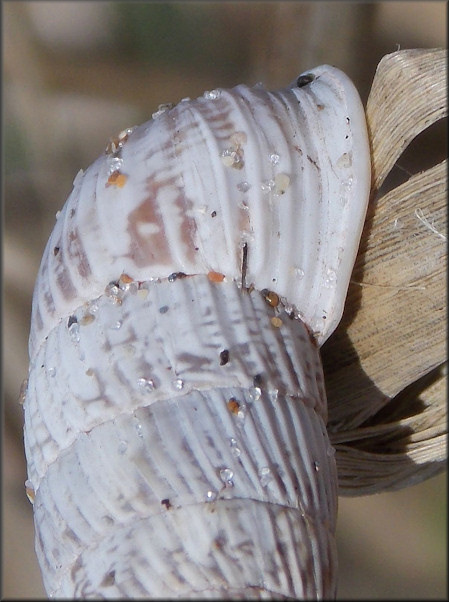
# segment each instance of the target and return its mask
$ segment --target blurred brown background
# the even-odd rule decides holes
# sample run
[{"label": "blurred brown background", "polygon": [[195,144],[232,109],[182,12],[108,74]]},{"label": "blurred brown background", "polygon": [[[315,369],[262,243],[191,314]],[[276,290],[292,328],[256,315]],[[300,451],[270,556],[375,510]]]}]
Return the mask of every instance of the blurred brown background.
[{"label": "blurred brown background", "polygon": [[[329,62],[350,74],[365,102],[377,64],[383,55],[401,48],[446,47],[446,2],[389,2],[367,3],[321,2],[134,3],[130,2],[3,2],[3,128],[5,213],[4,250],[3,376],[5,403],[3,442],[3,598],[38,598],[44,595],[33,547],[32,509],[23,491],[26,474],[22,440],[22,409],[17,400],[21,383],[27,374],[27,346],[32,290],[44,246],[55,221],[55,214],[71,191],[73,179],[80,168],[85,169],[102,152],[109,137],[129,126],[148,120],[159,104],[197,96],[207,89],[261,81],[268,87],[281,87],[302,71]],[[441,476],[406,490],[357,499],[340,499],[338,538],[340,558],[339,599],[438,599],[447,598],[446,475]],[[396,175],[419,171],[441,160],[446,154],[444,128],[438,127],[421,136],[401,160]]]}]

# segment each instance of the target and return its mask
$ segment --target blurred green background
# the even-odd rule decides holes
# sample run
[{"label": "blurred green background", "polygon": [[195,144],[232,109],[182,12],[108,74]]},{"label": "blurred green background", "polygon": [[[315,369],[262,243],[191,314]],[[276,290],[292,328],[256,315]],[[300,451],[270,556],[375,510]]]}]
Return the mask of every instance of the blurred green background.
[{"label": "blurred green background", "polygon": [[[3,375],[5,403],[3,442],[3,568],[2,597],[35,599],[45,595],[34,554],[32,510],[23,490],[26,474],[22,438],[22,409],[17,400],[21,383],[27,374],[27,346],[32,292],[42,252],[55,220],[55,214],[70,193],[74,176],[102,153],[108,138],[127,127],[150,119],[159,104],[202,94],[203,90],[261,81],[273,89],[288,84],[298,73],[323,63],[332,63],[349,73],[365,102],[377,64],[383,55],[401,48],[446,47],[446,2],[202,2],[144,3],[120,2],[2,2],[3,53],[4,251]],[[338,538],[340,565],[339,599],[447,599],[446,475],[442,475],[407,490],[357,499],[340,499]],[[398,179],[432,165],[446,156],[445,129],[433,127],[412,144],[392,177]]]}]

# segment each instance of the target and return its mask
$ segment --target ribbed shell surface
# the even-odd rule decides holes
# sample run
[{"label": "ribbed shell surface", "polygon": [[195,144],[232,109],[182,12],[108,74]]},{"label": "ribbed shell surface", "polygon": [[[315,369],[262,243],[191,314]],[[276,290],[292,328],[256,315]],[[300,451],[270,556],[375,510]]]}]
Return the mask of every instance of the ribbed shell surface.
[{"label": "ribbed shell surface", "polygon": [[[370,181],[370,161],[365,119],[359,96],[349,79],[337,69],[325,67],[314,69],[315,80],[300,89],[296,85],[277,92],[243,86],[217,91],[217,97],[184,101],[134,130],[121,151],[122,173],[128,178],[123,187],[108,185],[109,156],[103,156],[75,179],[73,191],[58,219],[47,246],[36,285],[30,344],[31,357],[51,328],[80,305],[102,294],[106,284],[124,272],[137,280],[146,280],[179,271],[189,274],[219,272],[239,282],[242,274],[243,244],[247,244],[246,281],[257,289],[272,289],[294,304],[321,344],[334,329],[340,318],[364,220]],[[237,152],[236,162],[227,166],[225,152]]]},{"label": "ribbed shell surface", "polygon": [[336,595],[335,527],[337,506],[337,479],[334,453],[326,433],[327,409],[319,347],[339,321],[359,241],[369,193],[369,153],[363,110],[354,86],[342,72],[324,65],[278,93],[244,86],[206,93],[203,97],[157,113],[152,121],[129,131],[119,152],[108,153],[75,179],[74,189],[59,216],[44,253],[33,300],[28,391],[24,405],[28,487],[35,499],[36,548],[47,592],[55,597],[278,598],[329,598]]},{"label": "ribbed shell surface", "polygon": [[[55,596],[119,595],[194,596],[206,591],[222,596],[226,587],[241,593],[252,587],[273,595],[306,596],[334,584],[332,565],[336,503],[336,479],[334,459],[325,428],[324,384],[318,350],[303,322],[278,311],[281,327],[271,325],[275,313],[260,293],[245,294],[233,283],[211,283],[206,276],[196,276],[172,282],[149,283],[148,288],[125,292],[119,302],[105,295],[74,315],[81,325],[74,338],[66,322],[53,330],[37,361],[40,367],[30,374],[26,438],[27,448],[35,450],[28,474],[36,490],[35,511],[39,528],[38,549],[45,566],[46,586]],[[83,324],[85,315],[95,315],[95,319]],[[301,567],[307,567],[308,581],[301,574]],[[228,361],[223,365],[223,351],[227,352]],[[310,544],[310,530],[317,535]]]}]

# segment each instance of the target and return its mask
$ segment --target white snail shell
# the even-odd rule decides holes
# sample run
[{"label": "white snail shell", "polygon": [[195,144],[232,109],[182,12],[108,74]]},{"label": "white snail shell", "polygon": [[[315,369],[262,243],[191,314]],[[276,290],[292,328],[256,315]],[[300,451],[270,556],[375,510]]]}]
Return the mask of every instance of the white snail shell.
[{"label": "white snail shell", "polygon": [[339,323],[362,229],[370,187],[369,147],[363,108],[353,84],[340,70],[324,65],[302,76],[288,88],[272,93],[259,86],[217,90],[158,111],[152,121],[122,133],[84,174],[78,176],[46,247],[35,289],[30,340],[30,374],[25,406],[25,446],[28,464],[28,490],[33,492],[37,551],[47,593],[57,597],[323,598],[336,595],[335,527],[337,503],[337,478],[334,454],[326,433],[327,408],[319,348]]}]

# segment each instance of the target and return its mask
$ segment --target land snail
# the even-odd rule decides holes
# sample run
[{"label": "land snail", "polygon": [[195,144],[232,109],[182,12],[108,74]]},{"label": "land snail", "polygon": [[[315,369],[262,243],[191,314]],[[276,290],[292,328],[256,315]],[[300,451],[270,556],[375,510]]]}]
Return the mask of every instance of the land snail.
[{"label": "land snail", "polygon": [[27,493],[34,503],[36,549],[48,596],[61,598],[146,598],[301,599],[336,597],[336,557],[337,473],[334,452],[326,432],[327,406],[319,349],[339,323],[362,231],[370,189],[370,153],[364,111],[356,89],[345,74],[327,64],[300,75],[289,87],[272,93],[259,86],[212,90],[197,99],[161,106],[148,123],[125,130],[110,141],[104,154],[74,180],[74,188],[59,215],[44,253],[34,292],[29,350],[30,368],[25,403],[25,446],[28,465]]}]

